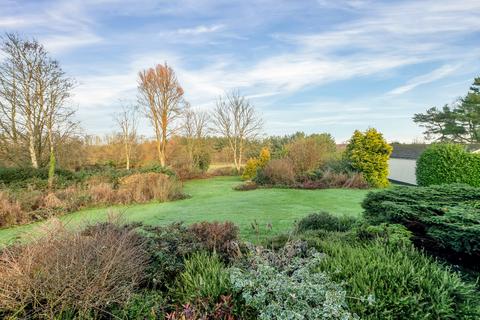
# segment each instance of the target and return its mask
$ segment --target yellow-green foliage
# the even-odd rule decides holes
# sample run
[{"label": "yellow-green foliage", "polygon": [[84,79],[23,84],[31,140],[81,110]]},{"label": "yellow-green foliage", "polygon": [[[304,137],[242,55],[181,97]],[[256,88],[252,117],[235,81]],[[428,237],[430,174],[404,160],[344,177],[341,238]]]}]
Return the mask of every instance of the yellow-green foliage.
[{"label": "yellow-green foliage", "polygon": [[251,180],[256,177],[257,171],[258,169],[263,168],[267,165],[266,164],[270,161],[270,151],[268,148],[264,147],[260,152],[259,156],[255,158],[250,158],[247,162],[242,175],[242,179],[245,180]]},{"label": "yellow-green foliage", "polygon": [[385,187],[389,185],[388,178],[388,160],[393,148],[387,143],[382,134],[372,127],[363,133],[357,130],[354,133],[348,144],[346,152],[346,156],[353,168],[363,173],[364,177],[371,186],[376,187]]}]

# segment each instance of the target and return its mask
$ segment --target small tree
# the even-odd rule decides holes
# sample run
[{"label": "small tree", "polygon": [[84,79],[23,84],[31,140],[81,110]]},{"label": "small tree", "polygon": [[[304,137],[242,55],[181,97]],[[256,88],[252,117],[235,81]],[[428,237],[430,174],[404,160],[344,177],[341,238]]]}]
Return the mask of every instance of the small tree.
[{"label": "small tree", "polygon": [[124,152],[126,164],[126,170],[129,170],[131,161],[132,148],[136,142],[137,138],[137,109],[135,106],[131,106],[123,105],[121,110],[115,117],[117,124],[120,129],[120,134],[123,145]]},{"label": "small tree", "polygon": [[385,187],[389,185],[388,176],[388,160],[393,148],[387,143],[382,134],[372,127],[363,133],[358,130],[355,131],[347,146],[345,155],[353,168],[361,172],[369,184],[374,187]]},{"label": "small tree", "polygon": [[287,157],[292,161],[295,170],[297,174],[303,174],[317,169],[325,163],[328,158],[332,156],[336,149],[336,145],[332,135],[325,133],[320,134],[313,134],[309,136],[299,136],[287,145],[286,144]]},{"label": "small tree", "polygon": [[191,109],[188,104],[184,111],[183,124],[183,135],[185,136],[187,153],[192,167],[198,168],[204,171],[208,170],[209,160],[210,154],[205,149],[205,139],[209,131],[209,126],[210,118],[208,113],[203,111]]},{"label": "small tree", "polygon": [[234,91],[218,99],[217,103],[212,115],[215,131],[227,138],[230,149],[233,155],[233,159],[236,170],[240,171],[243,158],[245,145],[248,140],[255,139],[259,134],[263,126],[263,122],[256,112],[255,109],[246,98],[241,96],[238,92]]},{"label": "small tree", "polygon": [[177,79],[174,70],[166,64],[162,65],[159,64],[152,68],[139,72],[139,80],[138,87],[139,95],[138,99],[140,104],[144,106],[146,115],[150,120],[155,130],[157,145],[158,158],[162,166],[166,166],[166,148],[168,138],[180,128],[173,126],[175,121],[181,117],[184,105],[183,96],[184,92]]}]

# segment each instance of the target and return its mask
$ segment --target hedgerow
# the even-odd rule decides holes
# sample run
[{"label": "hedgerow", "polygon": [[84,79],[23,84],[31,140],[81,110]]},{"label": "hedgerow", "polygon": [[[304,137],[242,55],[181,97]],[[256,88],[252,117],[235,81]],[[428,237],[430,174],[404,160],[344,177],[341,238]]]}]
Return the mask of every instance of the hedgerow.
[{"label": "hedgerow", "polygon": [[463,145],[442,143],[440,144],[434,144],[427,148],[421,155],[417,161],[416,173],[418,186],[426,186],[438,184],[461,183],[465,183],[473,186],[480,187],[480,155],[467,152]]}]

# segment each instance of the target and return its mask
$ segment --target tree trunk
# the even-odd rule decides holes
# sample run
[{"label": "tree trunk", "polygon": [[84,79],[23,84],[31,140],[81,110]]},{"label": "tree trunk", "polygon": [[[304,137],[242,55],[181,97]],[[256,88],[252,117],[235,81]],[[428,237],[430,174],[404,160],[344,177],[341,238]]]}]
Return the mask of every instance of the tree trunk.
[{"label": "tree trunk", "polygon": [[38,163],[35,148],[35,146],[33,134],[30,133],[29,136],[29,151],[33,168],[38,169]]}]

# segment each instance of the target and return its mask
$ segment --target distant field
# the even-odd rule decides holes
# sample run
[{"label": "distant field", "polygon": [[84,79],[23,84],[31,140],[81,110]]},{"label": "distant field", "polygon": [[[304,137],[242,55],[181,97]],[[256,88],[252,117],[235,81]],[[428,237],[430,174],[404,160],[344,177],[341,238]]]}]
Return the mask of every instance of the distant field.
[{"label": "distant field", "polygon": [[[128,221],[136,221],[152,225],[159,225],[179,221],[190,223],[205,220],[211,221],[216,220],[222,221],[229,220],[240,226],[242,236],[246,239],[254,241],[257,237],[251,226],[252,222],[256,221],[260,227],[261,231],[260,236],[264,237],[270,234],[283,232],[290,229],[295,221],[312,212],[327,211],[336,215],[343,215],[360,216],[362,210],[360,205],[368,190],[337,189],[319,190],[263,189],[249,191],[233,191],[233,187],[241,182],[238,177],[217,177],[215,178],[189,181],[185,183],[185,192],[191,195],[190,199],[166,203],[153,203],[129,206],[122,206],[112,207],[117,211],[122,212]],[[105,220],[111,208],[100,208],[83,210],[60,217],[70,227],[76,227],[91,222]],[[0,244],[6,244],[36,232],[34,228],[42,223],[35,224],[0,230]],[[267,224],[271,224],[271,228],[266,228]]]}]

